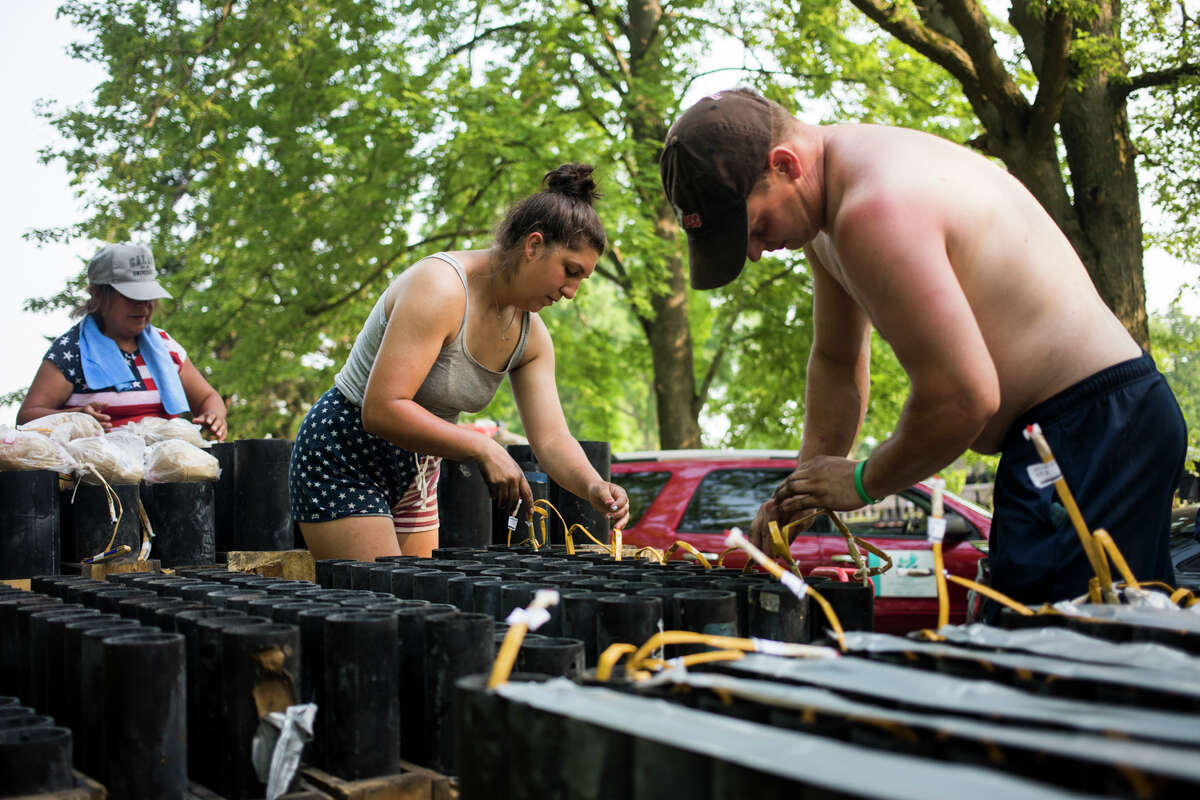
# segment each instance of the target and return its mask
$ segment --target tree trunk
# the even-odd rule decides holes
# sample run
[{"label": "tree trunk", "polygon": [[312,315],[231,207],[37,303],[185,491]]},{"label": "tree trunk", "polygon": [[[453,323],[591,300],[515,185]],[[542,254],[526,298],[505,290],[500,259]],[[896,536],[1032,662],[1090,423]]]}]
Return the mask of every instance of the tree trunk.
[{"label": "tree trunk", "polygon": [[1144,279],[1142,223],[1135,160],[1136,154],[1131,138],[1124,98],[1112,92],[1105,78],[1090,82],[1080,91],[1068,90],[1059,126],[1067,155],[1077,219],[1083,236],[1081,241],[1072,240],[1102,298],[1122,322],[1138,344],[1149,350],[1149,338]]},{"label": "tree trunk", "polygon": [[[693,357],[693,344],[688,313],[688,271],[680,258],[671,258],[666,266],[668,273],[666,293],[651,296],[652,317],[639,317],[651,349],[660,447],[664,449],[698,448],[702,445],[698,420],[700,405],[696,392]],[[662,146],[667,128],[662,107],[653,98],[671,97],[671,93],[662,90],[664,75],[660,59],[655,56],[654,49],[661,46],[660,27],[662,8],[658,0],[629,0],[630,73],[640,91],[631,93],[624,102],[632,138],[640,144],[648,144],[656,150]],[[656,234],[669,240],[679,235],[672,208],[658,190],[656,196]]]},{"label": "tree trunk", "polygon": [[687,276],[681,259],[672,258],[670,266],[669,292],[652,297],[653,318],[642,322],[652,353],[660,446],[664,449],[697,448],[701,446],[693,362],[693,347],[687,310]]},{"label": "tree trunk", "polygon": [[[1069,197],[1053,141],[1042,147],[1030,143],[1006,142],[997,150],[1007,166],[1034,194],[1064,232],[1084,264],[1101,297],[1143,349],[1150,346],[1145,304],[1142,227],[1137,174],[1124,93],[1112,90],[1109,78],[1115,71],[1106,68],[1090,78],[1081,88],[1076,88],[1072,75],[1064,77],[1063,103],[1056,122],[1067,161],[1071,191]],[[1047,18],[1032,7],[1013,4],[1011,20],[1021,34],[1038,77],[1044,77],[1042,42],[1046,34]],[[1075,23],[1076,37],[1081,30],[1093,37],[1112,38],[1115,22],[1112,2],[1097,3],[1099,13],[1087,23]]]},{"label": "tree trunk", "polygon": [[[1084,264],[1101,297],[1143,349],[1149,347],[1143,264],[1142,224],[1134,148],[1131,139],[1124,95],[1110,86],[1111,70],[1101,70],[1077,90],[1070,74],[1046,75],[1044,44],[1049,22],[1042,11],[1013,3],[1011,20],[1025,42],[1027,54],[1040,79],[1062,81],[1062,106],[1056,120],[1066,158],[1071,192],[1067,190],[1055,140],[1038,141],[1040,133],[1029,126],[1033,111],[1026,107],[1008,109],[1006,114],[970,98],[988,132],[986,151],[1001,158],[1010,171],[1027,186],[1063,231]],[[1111,3],[1098,3],[1100,13],[1087,24],[1076,24],[1075,31],[1083,30],[1093,37],[1112,37],[1114,22]]]}]

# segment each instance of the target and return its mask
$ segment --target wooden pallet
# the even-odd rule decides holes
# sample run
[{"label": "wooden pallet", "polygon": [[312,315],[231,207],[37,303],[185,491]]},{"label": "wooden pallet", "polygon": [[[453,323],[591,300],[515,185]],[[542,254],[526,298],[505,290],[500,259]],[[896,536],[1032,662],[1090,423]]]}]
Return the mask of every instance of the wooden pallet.
[{"label": "wooden pallet", "polygon": [[73,771],[77,786],[73,788],[30,795],[14,796],[6,800],[106,800],[108,793],[104,786],[96,781],[77,771]]},{"label": "wooden pallet", "polygon": [[400,762],[401,772],[390,775],[352,781],[346,781],[311,767],[303,768],[300,773],[306,782],[335,800],[458,800],[457,782],[453,779],[428,769],[406,762]]}]

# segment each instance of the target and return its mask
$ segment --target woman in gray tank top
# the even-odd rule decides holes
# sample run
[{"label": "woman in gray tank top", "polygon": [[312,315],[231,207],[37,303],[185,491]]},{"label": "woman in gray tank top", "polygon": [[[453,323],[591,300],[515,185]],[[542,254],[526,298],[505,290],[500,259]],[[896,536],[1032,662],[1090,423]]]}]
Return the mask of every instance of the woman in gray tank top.
[{"label": "woman in gray tank top", "polygon": [[545,175],[544,188],[508,209],[491,249],[434,254],[407,268],[377,301],[334,384],[305,416],[294,445],[289,478],[291,510],[314,557],[366,560],[400,553],[427,555],[437,544],[437,527],[398,534],[392,512],[406,513],[405,504],[429,504],[424,456],[478,462],[501,513],[514,513],[520,500],[527,513],[534,497],[523,473],[504,447],[485,435],[455,424],[460,413],[483,410],[508,375],[523,423],[539,463],[558,485],[589,501],[619,528],[628,521],[628,499],[624,490],[600,477],[568,430],[555,385],[553,347],[546,327],[536,313],[561,299],[573,299],[582,281],[591,275],[606,245],[606,236],[592,203],[597,195],[590,165],[566,164]]}]

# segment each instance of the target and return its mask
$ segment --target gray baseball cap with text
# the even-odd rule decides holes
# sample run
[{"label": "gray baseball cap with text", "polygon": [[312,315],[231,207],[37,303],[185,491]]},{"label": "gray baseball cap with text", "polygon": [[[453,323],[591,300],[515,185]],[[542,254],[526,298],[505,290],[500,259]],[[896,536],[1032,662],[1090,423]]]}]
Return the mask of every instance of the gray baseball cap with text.
[{"label": "gray baseball cap with text", "polygon": [[109,285],[131,300],[146,301],[172,297],[156,280],[156,270],[153,255],[149,248],[143,245],[117,243],[104,245],[89,262],[87,272],[89,283],[100,285]]}]

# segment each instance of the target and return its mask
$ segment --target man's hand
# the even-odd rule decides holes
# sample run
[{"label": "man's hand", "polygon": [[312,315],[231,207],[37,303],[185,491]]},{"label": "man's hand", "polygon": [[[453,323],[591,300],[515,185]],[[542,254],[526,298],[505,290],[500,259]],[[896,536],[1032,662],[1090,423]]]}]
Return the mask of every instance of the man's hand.
[{"label": "man's hand", "polygon": [[810,510],[826,508],[837,511],[857,509],[864,505],[856,490],[854,472],[857,462],[849,459],[827,456],[818,456],[800,464],[777,488],[772,499],[777,509],[780,526],[806,515]]},{"label": "man's hand", "polygon": [[769,523],[773,521],[778,522],[779,513],[775,501],[772,499],[763,504],[758,511],[750,527],[748,538],[751,543],[765,552],[770,553],[770,546]]}]

